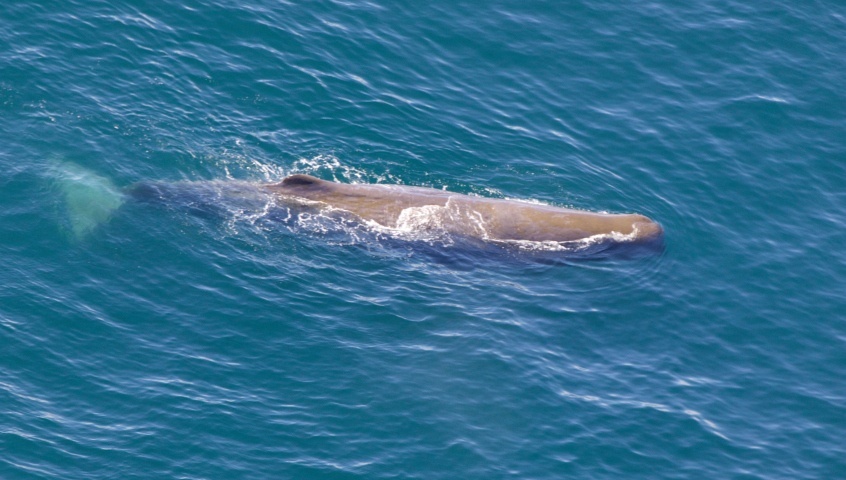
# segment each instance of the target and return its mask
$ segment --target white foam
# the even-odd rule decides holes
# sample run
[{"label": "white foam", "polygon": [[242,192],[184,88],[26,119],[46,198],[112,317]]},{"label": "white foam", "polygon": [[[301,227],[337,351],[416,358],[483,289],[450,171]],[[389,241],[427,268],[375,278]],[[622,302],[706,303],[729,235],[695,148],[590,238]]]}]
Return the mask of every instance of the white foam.
[{"label": "white foam", "polygon": [[329,154],[321,154],[311,157],[304,157],[295,161],[289,174],[298,173],[307,174],[323,178],[331,177],[332,181],[344,183],[400,183],[399,180],[388,174],[376,175],[363,169],[343,164],[335,155]]}]

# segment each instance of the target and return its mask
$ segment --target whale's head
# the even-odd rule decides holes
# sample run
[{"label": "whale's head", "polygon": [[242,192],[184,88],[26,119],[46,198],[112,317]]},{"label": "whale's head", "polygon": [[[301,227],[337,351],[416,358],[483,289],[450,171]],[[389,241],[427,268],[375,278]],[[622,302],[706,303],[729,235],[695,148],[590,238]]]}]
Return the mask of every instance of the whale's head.
[{"label": "whale's head", "polygon": [[645,216],[638,215],[633,224],[635,240],[647,242],[652,241],[660,241],[663,237],[664,231],[660,224]]}]

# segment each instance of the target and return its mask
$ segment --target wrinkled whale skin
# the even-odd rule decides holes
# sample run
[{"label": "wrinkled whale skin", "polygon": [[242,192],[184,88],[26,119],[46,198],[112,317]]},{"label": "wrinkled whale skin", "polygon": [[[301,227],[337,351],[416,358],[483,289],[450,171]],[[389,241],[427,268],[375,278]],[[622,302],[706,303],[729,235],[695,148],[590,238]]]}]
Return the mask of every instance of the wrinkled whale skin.
[{"label": "wrinkled whale skin", "polygon": [[579,240],[599,235],[619,234],[629,241],[650,241],[662,238],[663,230],[659,224],[645,216],[637,214],[614,214],[590,212],[518,201],[471,196],[431,188],[376,184],[347,184],[331,182],[301,173],[284,178],[280,183],[263,185],[264,189],[280,197],[304,199],[349,212],[365,221],[372,221],[389,228],[396,228],[404,217],[415,209],[443,207],[447,215],[440,215],[443,220],[441,227],[448,231],[495,240],[557,241],[562,242]]}]

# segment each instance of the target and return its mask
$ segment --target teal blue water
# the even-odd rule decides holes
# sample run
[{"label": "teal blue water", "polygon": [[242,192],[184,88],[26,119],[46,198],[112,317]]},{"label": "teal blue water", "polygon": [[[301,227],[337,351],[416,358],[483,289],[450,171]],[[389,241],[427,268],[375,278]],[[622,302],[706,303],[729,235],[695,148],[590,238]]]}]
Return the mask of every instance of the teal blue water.
[{"label": "teal blue water", "polygon": [[[0,479],[281,479],[623,479],[846,479],[846,93],[846,6],[841,2],[506,1],[476,2],[189,0],[185,2],[40,0],[0,5]],[[304,172],[332,181],[413,185],[597,211],[643,213],[665,228],[664,248],[627,255],[599,249],[528,252],[426,231],[396,233],[274,208],[253,186]],[[136,184],[158,186],[164,194],[155,201],[138,201],[126,193]]]}]

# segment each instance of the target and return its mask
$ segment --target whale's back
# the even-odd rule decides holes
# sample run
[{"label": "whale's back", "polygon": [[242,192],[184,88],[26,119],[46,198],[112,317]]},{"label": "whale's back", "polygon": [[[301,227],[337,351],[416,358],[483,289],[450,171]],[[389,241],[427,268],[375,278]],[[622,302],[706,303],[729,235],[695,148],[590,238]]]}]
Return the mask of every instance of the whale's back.
[{"label": "whale's back", "polygon": [[612,214],[583,211],[511,200],[471,196],[430,188],[398,185],[334,183],[303,174],[296,174],[285,178],[279,183],[265,186],[273,193],[285,196],[299,197],[322,203],[329,207],[346,211],[389,228],[405,228],[410,220],[422,225],[433,226],[452,232],[497,240],[572,241],[600,235],[617,235],[621,238],[640,241],[660,237],[663,232],[660,226],[648,218],[638,214]]}]

